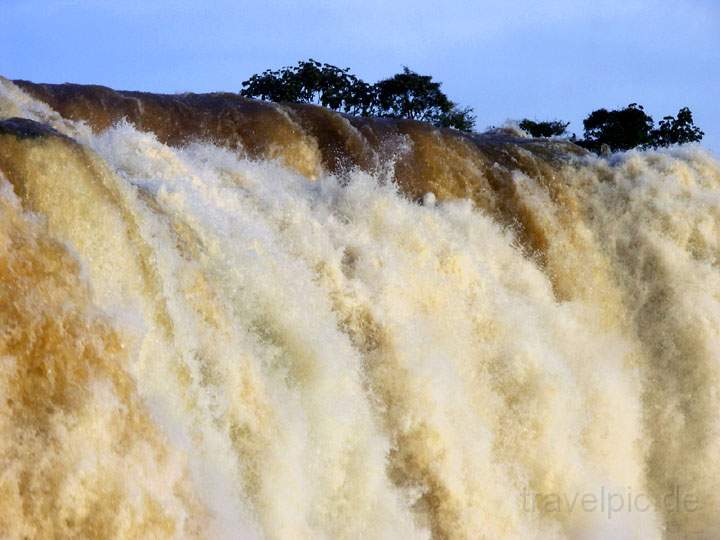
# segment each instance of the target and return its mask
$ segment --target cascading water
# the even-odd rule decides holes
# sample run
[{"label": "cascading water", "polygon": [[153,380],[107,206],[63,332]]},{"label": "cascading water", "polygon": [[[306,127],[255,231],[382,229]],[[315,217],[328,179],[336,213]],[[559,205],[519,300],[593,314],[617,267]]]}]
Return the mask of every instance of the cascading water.
[{"label": "cascading water", "polygon": [[[477,148],[457,137],[384,124],[364,125],[321,110],[263,105],[263,142],[251,147],[252,129],[230,145],[172,138],[114,118],[99,127],[94,115],[61,114],[0,78],[0,522],[0,535],[12,538],[88,537],[327,538],[719,538],[720,528],[720,164],[699,148],[592,158],[560,144],[517,141]],[[150,105],[138,99],[138,116]]]}]

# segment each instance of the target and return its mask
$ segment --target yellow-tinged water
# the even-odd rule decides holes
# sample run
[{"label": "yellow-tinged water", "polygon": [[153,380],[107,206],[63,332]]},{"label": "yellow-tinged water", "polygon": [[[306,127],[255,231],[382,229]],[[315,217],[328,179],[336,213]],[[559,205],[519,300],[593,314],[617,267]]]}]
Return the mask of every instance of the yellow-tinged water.
[{"label": "yellow-tinged water", "polygon": [[[399,126],[383,154],[374,136],[387,126],[356,127],[342,117],[275,106],[297,129],[281,126],[288,144],[226,147],[199,142],[170,146],[124,122],[101,127],[64,117],[0,78],[0,118],[21,117],[54,127],[59,134],[0,128],[0,538],[368,538],[513,539],[720,538],[720,164],[699,148],[619,155],[603,160],[576,154],[556,161],[539,146],[475,147],[465,139]],[[330,134],[316,131],[321,122],[334,123],[358,168],[329,171]],[[301,115],[321,115],[310,131]]]}]

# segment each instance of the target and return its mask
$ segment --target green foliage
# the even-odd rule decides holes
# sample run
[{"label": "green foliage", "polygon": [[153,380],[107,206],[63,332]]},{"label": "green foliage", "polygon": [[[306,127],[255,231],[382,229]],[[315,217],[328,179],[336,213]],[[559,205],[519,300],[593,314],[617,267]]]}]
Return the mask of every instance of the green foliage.
[{"label": "green foliage", "polygon": [[459,108],[457,106],[453,106],[451,110],[440,115],[434,123],[439,127],[447,127],[456,129],[461,131],[470,132],[473,130],[475,124],[476,118],[473,114],[473,109],[469,107]]},{"label": "green foliage", "polygon": [[242,96],[281,102],[315,103],[332,109],[354,115],[405,118],[428,122],[440,127],[451,127],[465,131],[472,130],[475,119],[470,108],[458,108],[440,89],[441,83],[433,81],[431,76],[420,75],[406,68],[392,77],[370,85],[349,72],[349,68],[341,68],[311,60],[298,62],[296,66],[283,68],[279,70],[268,70],[245,81],[241,92]]},{"label": "green foliage", "polygon": [[691,111],[686,107],[679,111],[677,117],[667,116],[660,122],[658,129],[653,129],[654,123],[652,117],[645,113],[641,105],[633,103],[624,109],[609,111],[605,109],[600,109],[592,112],[583,122],[585,130],[585,138],[576,143],[597,153],[601,152],[603,145],[607,145],[611,151],[623,151],[635,148],[647,149],[700,141],[704,134],[698,127],[694,125]]},{"label": "green foliage", "polygon": [[676,118],[672,116],[666,116],[660,121],[659,128],[653,131],[653,138],[655,146],[666,147],[675,144],[682,144],[700,141],[704,135],[700,128],[694,125],[691,111],[686,107],[679,110]]},{"label": "green foliage", "polygon": [[431,76],[420,75],[404,67],[403,72],[397,74],[390,78],[377,82],[374,86],[377,103],[377,112],[379,116],[406,118],[427,122],[444,127],[452,127],[468,131],[472,129],[474,122],[471,109],[459,109],[440,89],[441,83],[433,81]]},{"label": "green foliage", "polygon": [[581,145],[598,153],[604,143],[613,151],[623,151],[638,147],[646,147],[652,143],[652,137],[653,119],[645,113],[642,106],[634,103],[623,109],[610,111],[603,108],[592,112],[583,122],[585,134],[585,138]]},{"label": "green foliage", "polygon": [[[291,66],[254,75],[242,83],[241,94],[246,97],[282,102],[313,103],[352,115],[403,118],[427,122],[439,127],[449,127],[468,132],[474,128],[475,120],[472,108],[459,108],[441,89],[441,83],[404,67],[402,72],[372,84],[368,84],[350,72],[349,68],[342,68],[310,59]],[[616,110],[599,109],[592,112],[584,121],[584,139],[577,139],[574,134],[569,140],[597,153],[605,151],[623,151],[635,148],[654,148],[700,141],[705,134],[693,122],[692,113],[687,107],[680,109],[676,117],[666,115],[655,130],[654,122],[641,105],[632,103],[625,108]],[[536,121],[524,119],[519,126],[533,137],[565,136],[569,123],[560,121]]]},{"label": "green foliage", "polygon": [[285,67],[279,70],[267,70],[259,75],[254,75],[243,83],[242,96],[280,102],[316,103],[335,110],[339,110],[350,114],[365,114],[372,110],[373,98],[370,87],[349,72],[349,68],[341,68],[312,60],[300,61],[295,67]]},{"label": "green foliage", "polygon": [[565,134],[568,126],[569,126],[569,122],[565,123],[560,121],[548,121],[538,122],[527,119],[525,119],[520,122],[519,127],[534,137],[546,137],[561,136]]}]

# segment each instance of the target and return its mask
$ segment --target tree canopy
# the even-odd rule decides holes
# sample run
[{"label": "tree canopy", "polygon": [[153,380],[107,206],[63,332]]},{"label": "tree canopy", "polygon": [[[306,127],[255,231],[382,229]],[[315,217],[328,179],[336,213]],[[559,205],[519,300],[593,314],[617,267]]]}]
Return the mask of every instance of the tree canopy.
[{"label": "tree canopy", "polygon": [[298,62],[297,66],[285,67],[278,70],[267,70],[260,74],[254,75],[242,83],[243,88],[241,92],[243,96],[278,102],[314,103],[336,110],[356,115],[367,115],[373,111],[373,96],[369,85],[350,73],[349,68],[341,68],[311,60]]},{"label": "tree canopy", "polygon": [[405,67],[402,73],[397,74],[390,78],[375,83],[374,88],[376,99],[378,116],[405,118],[428,122],[441,127],[453,127],[466,131],[470,131],[474,124],[474,119],[471,115],[473,109],[458,109],[456,104],[450,100],[440,89],[441,83],[433,81],[431,76],[418,74]]},{"label": "tree canopy", "polygon": [[692,114],[689,108],[685,107],[680,109],[676,117],[670,116],[666,116],[660,121],[659,128],[653,131],[653,140],[657,146],[669,146],[673,144],[682,144],[694,142],[698,142],[704,137],[704,132],[698,127],[694,125]]},{"label": "tree canopy", "polygon": [[[350,72],[350,68],[342,68],[311,59],[276,70],[268,70],[254,75],[242,83],[241,96],[279,102],[312,103],[351,115],[402,118],[428,122],[439,127],[448,127],[469,132],[473,130],[476,119],[471,108],[464,108],[449,99],[441,88],[441,82],[433,80],[433,76],[418,74],[405,66],[401,72],[372,84],[366,82]],[[573,134],[569,140],[599,154],[605,148],[615,151],[623,151],[635,148],[647,149],[701,141],[705,133],[694,125],[692,113],[688,107],[681,108],[675,116],[664,116],[656,128],[652,117],[646,113],[642,105],[632,103],[621,109],[609,110],[604,108],[593,111],[583,120],[584,138],[580,139]],[[569,123],[558,120],[544,121],[525,119],[518,125],[533,137],[557,137],[566,135]]]},{"label": "tree canopy", "polygon": [[[574,134],[569,140],[599,154],[605,145],[612,151],[624,151],[636,148],[645,149],[663,147],[700,141],[705,134],[693,122],[692,113],[688,107],[681,108],[676,117],[666,115],[656,128],[652,117],[646,113],[643,106],[632,102],[627,107],[615,110],[599,109],[594,111],[583,120],[584,138],[579,140]],[[540,122],[525,119],[520,123],[520,127],[534,137],[560,136],[566,133],[567,123],[558,121]]]},{"label": "tree canopy", "polygon": [[613,151],[622,151],[634,148],[648,149],[700,141],[704,134],[698,127],[694,125],[691,111],[687,107],[681,108],[676,117],[666,115],[661,121],[658,128],[654,129],[654,121],[651,116],[647,114],[642,106],[634,103],[622,109],[609,111],[605,109],[600,109],[592,112],[583,122],[585,134],[585,139],[577,142],[581,145],[598,153],[604,143]]},{"label": "tree canopy", "polygon": [[561,136],[565,134],[568,126],[569,126],[569,122],[554,121],[543,121],[539,122],[527,119],[523,119],[519,124],[520,128],[527,132],[533,137],[546,137]]},{"label": "tree canopy", "polygon": [[402,72],[373,84],[366,83],[350,72],[349,68],[341,68],[311,59],[307,61],[300,61],[297,65],[276,70],[268,70],[243,82],[242,96],[281,102],[315,103],[335,110],[354,115],[405,118],[428,122],[440,127],[450,127],[471,132],[475,119],[470,108],[460,108],[441,91],[441,82],[433,81],[432,76],[419,74],[405,67]]},{"label": "tree canopy", "polygon": [[603,108],[593,111],[583,122],[585,137],[582,145],[589,149],[598,152],[603,144],[607,144],[612,151],[622,151],[637,147],[649,147],[652,142],[653,119],[646,113],[641,105],[633,103],[623,109],[609,111]]}]

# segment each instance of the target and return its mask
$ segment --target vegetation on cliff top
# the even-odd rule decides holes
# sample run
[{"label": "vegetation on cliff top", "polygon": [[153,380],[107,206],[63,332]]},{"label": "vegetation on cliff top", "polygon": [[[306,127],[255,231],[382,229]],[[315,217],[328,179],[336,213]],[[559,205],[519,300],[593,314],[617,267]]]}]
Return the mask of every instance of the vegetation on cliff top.
[{"label": "vegetation on cliff top", "polygon": [[[633,103],[624,108],[616,110],[599,109],[594,111],[583,120],[584,138],[579,140],[574,134],[568,140],[599,154],[605,146],[611,151],[623,151],[635,148],[644,149],[666,147],[676,144],[683,144],[700,141],[704,135],[703,131],[694,124],[692,113],[688,107],[681,108],[675,116],[665,116],[656,127],[653,118],[645,112],[643,106]],[[521,128],[533,137],[559,137],[566,136],[569,123],[557,121],[534,121],[526,119],[519,123]]]},{"label": "vegetation on cliff top", "polygon": [[441,83],[433,80],[431,76],[419,74],[405,67],[402,72],[373,84],[367,83],[350,72],[349,68],[341,68],[312,60],[298,62],[296,66],[285,67],[278,70],[267,70],[260,74],[254,75],[242,83],[242,96],[280,102],[315,103],[343,113],[361,116],[373,116],[412,119],[431,123],[439,127],[449,127],[466,131],[473,130],[475,119],[470,108],[459,108],[441,89]]},{"label": "vegetation on cliff top", "polygon": [[[439,127],[449,127],[468,132],[473,130],[475,122],[472,108],[458,106],[441,89],[441,83],[433,80],[432,76],[419,74],[407,68],[389,78],[370,84],[351,73],[349,68],[341,68],[311,59],[277,70],[267,70],[251,77],[242,83],[241,96],[279,102],[313,103],[351,115],[403,118],[427,122]],[[692,112],[686,107],[680,109],[676,116],[665,116],[657,126],[641,105],[633,103],[624,108],[616,110],[597,109],[583,120],[584,138],[578,139],[574,133],[569,140],[594,152],[655,148],[700,141],[704,134],[693,122]],[[567,137],[568,122],[523,119],[518,126],[533,137]]]}]

